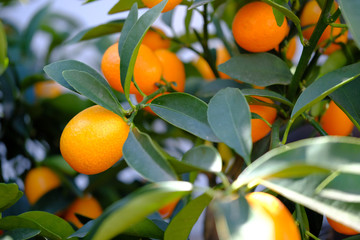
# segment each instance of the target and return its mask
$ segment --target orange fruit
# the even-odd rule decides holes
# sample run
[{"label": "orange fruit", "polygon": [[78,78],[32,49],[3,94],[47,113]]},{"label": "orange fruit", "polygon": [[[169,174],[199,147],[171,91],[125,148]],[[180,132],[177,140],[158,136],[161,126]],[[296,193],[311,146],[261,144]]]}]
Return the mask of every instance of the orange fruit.
[{"label": "orange fruit", "polygon": [[[261,119],[251,119],[251,127],[252,141],[255,142],[261,139],[267,135],[271,130],[271,128]],[[250,109],[250,112],[258,114],[260,116],[266,120],[271,124],[273,124],[275,120],[277,115],[277,111],[275,108],[267,106],[251,104],[249,105]],[[273,103],[273,101],[269,99],[264,97],[260,97],[256,96],[255,98],[262,101],[269,103]]]},{"label": "orange fruit", "polygon": [[30,204],[34,204],[45,194],[51,190],[52,190],[60,186],[61,182],[59,177],[50,168],[46,167],[36,167],[38,168],[34,168],[29,171],[25,178],[25,194]]},{"label": "orange fruit", "polygon": [[63,87],[55,81],[51,80],[47,81],[44,81],[35,83],[34,86],[34,92],[36,97],[39,98],[54,98],[62,94],[63,90]]},{"label": "orange fruit", "polygon": [[[316,0],[309,0],[305,5],[300,17],[301,26],[306,28],[302,31],[304,38],[310,39],[311,36],[315,28],[315,26],[319,19],[322,11]],[[327,40],[331,37],[335,37],[341,33],[341,28],[334,28],[331,31],[331,26],[327,26],[319,40],[318,45],[323,48]],[[326,49],[324,53],[328,55],[337,50],[341,48],[337,43],[341,42],[346,43],[348,36],[347,35],[347,31],[344,33],[335,40],[335,43],[331,43]],[[334,10],[338,8],[338,5],[335,1],[333,7]],[[336,19],[335,23],[340,23],[340,19]]]},{"label": "orange fruit", "polygon": [[171,43],[170,39],[167,38],[164,32],[160,29],[153,27],[151,28],[153,29],[149,29],[145,35],[141,43],[147,46],[152,50],[154,51],[160,49],[167,49],[169,48]]},{"label": "orange fruit", "polygon": [[256,1],[245,5],[237,12],[233,21],[232,28],[233,35],[238,45],[244,49],[250,52],[265,52],[275,48],[284,39],[288,32],[287,20],[285,18],[283,23],[280,27],[277,25],[273,10],[271,6],[263,2]]},{"label": "orange fruit", "polygon": [[264,229],[272,230],[270,231],[267,239],[285,240],[286,239],[297,240],[301,239],[299,230],[291,214],[281,201],[272,195],[267,193],[261,192],[253,192],[246,195],[246,199],[253,210],[264,217],[269,226],[264,226]]},{"label": "orange fruit", "polygon": [[[166,49],[160,49],[155,51],[155,55],[157,56],[161,63],[161,65],[163,69],[163,78],[167,81],[175,84],[172,84],[172,86],[176,91],[180,92],[184,92],[185,88],[185,83],[186,77],[184,64],[181,61],[177,56],[176,54]],[[138,102],[141,102],[143,98],[140,94],[135,94],[136,98]],[[155,114],[148,106],[144,109],[153,114]]]},{"label": "orange fruit", "polygon": [[360,234],[360,232],[357,231],[338,222],[331,219],[327,217],[327,220],[329,224],[336,232],[347,235],[353,235]]},{"label": "orange fruit", "polygon": [[[158,89],[155,84],[160,82],[162,71],[161,63],[150,48],[143,44],[141,44],[135,64],[134,69],[134,78],[136,82],[139,86],[142,91],[146,94],[150,94]],[[118,45],[119,44],[115,43],[106,50],[102,58],[101,67],[103,73],[106,79],[112,88],[113,87],[116,91],[124,92],[123,88],[121,84],[120,75],[120,60],[118,52]],[[130,94],[134,94],[138,93],[138,91],[133,83],[131,83],[130,88]]]},{"label": "orange fruit", "polygon": [[101,206],[97,200],[93,197],[90,195],[85,195],[84,197],[80,198],[78,198],[70,205],[65,214],[64,219],[74,224],[76,227],[81,228],[83,225],[76,216],[75,213],[82,215],[89,218],[94,219],[98,217],[102,214],[103,211]]},{"label": "orange fruit", "polygon": [[166,218],[172,217],[171,216],[175,208],[179,201],[180,200],[175,200],[177,201],[174,201],[166,205],[160,209],[158,211],[161,217],[165,219]]},{"label": "orange fruit", "polygon": [[[168,1],[163,10],[162,11],[163,13],[169,11],[173,9],[183,1],[181,0],[168,0]],[[155,6],[161,2],[163,0],[142,0],[142,1],[146,7],[151,8]]]},{"label": "orange fruit", "polygon": [[79,113],[73,118],[69,122],[63,130],[60,140],[60,149],[61,153],[64,158],[74,170],[84,174],[96,174],[105,171],[122,158],[122,149],[130,130],[130,128],[122,118],[114,113],[98,105],[95,105],[84,110]]},{"label": "orange fruit", "polygon": [[[203,57],[199,56],[199,58],[193,63],[196,68],[200,73],[205,80],[212,81],[216,79],[215,75],[207,62]],[[221,46],[216,49],[216,66],[218,66],[223,63],[227,61],[231,58],[230,54],[224,46]],[[219,71],[220,78],[225,79],[231,79],[231,77]]]},{"label": "orange fruit", "polygon": [[[296,38],[295,37],[291,38],[291,39],[286,47],[286,58],[290,60],[294,57],[296,50]],[[279,48],[278,46],[275,48],[277,52],[278,50],[279,52]]]},{"label": "orange fruit", "polygon": [[321,118],[320,123],[322,127],[329,135],[342,136],[347,136],[352,132],[354,125],[352,122],[344,112],[332,101],[330,101],[328,108],[325,112]]}]

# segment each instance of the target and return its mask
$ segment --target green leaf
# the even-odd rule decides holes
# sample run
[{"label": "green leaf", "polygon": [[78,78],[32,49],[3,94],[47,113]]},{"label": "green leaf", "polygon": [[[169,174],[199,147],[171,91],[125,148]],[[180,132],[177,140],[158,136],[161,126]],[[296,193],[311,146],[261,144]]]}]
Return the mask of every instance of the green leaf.
[{"label": "green leaf", "polygon": [[83,71],[73,70],[63,70],[63,76],[68,83],[81,94],[87,97],[92,101],[97,104],[115,113],[120,116],[125,116],[121,110],[121,106],[119,102],[111,90],[110,90],[101,82],[95,77],[88,73]]},{"label": "green leaf", "polygon": [[123,232],[123,234],[131,236],[135,236],[144,238],[144,237],[148,238],[157,239],[163,239],[164,233],[155,223],[150,220],[146,218],[142,221],[138,223],[133,225]]},{"label": "green leaf", "polygon": [[259,96],[266,97],[279,102],[287,105],[292,107],[293,105],[289,100],[278,93],[270,90],[264,89],[254,89],[248,88],[246,89],[242,89],[241,91],[244,96]]},{"label": "green leaf", "polygon": [[248,162],[250,161],[250,156],[252,147],[251,126],[251,118],[249,106],[245,98],[239,89],[231,88],[227,88],[218,92],[211,100],[209,104],[208,115],[209,124],[216,135],[220,140],[233,149]]},{"label": "green leaf", "polygon": [[329,55],[329,56],[325,62],[320,66],[318,78],[330,72],[334,71],[339,68],[344,67],[347,63],[347,58],[345,54],[342,50],[338,50]]},{"label": "green leaf", "polygon": [[20,191],[19,190],[18,185],[14,183],[0,183],[0,196],[2,196],[0,199],[0,213],[2,212],[13,205],[14,204],[22,197],[23,193]]},{"label": "green leaf", "polygon": [[163,0],[163,1],[149,10],[144,13],[125,36],[126,38],[123,43],[122,49],[119,49],[120,53],[120,70],[121,84],[123,87],[125,95],[128,100],[129,94],[130,86],[133,76],[135,63],[142,40],[145,35],[147,31],[150,27],[160,15],[168,0]]},{"label": "green leaf", "polygon": [[[31,212],[26,212],[17,216],[10,216],[0,219],[0,229],[9,230],[21,228],[28,228],[37,230],[41,230],[40,235],[47,238],[57,240],[67,239],[67,237],[71,235],[74,231],[68,222],[61,218],[55,215],[46,212],[36,211],[29,211]],[[75,239],[74,237],[70,239]]]},{"label": "green leaf", "polygon": [[[315,191],[321,183],[327,178],[327,175],[313,174],[303,178],[287,179],[274,179],[266,181],[261,181],[261,184],[270,189],[295,202],[299,203],[308,208],[333,219],[354,229],[360,231],[360,217],[358,213],[360,212],[360,202],[355,202],[339,201],[323,197]],[[352,186],[358,188],[358,183]],[[332,158],[328,161],[331,162]]]},{"label": "green leaf", "polygon": [[360,28],[359,30],[360,22],[360,15],[358,14],[360,10],[360,2],[356,0],[338,0],[339,3],[342,15],[344,18],[346,23],[349,28],[350,32],[354,39],[358,47],[360,48]]},{"label": "green leaf", "polygon": [[195,171],[218,172],[220,172],[222,168],[222,163],[221,156],[214,147],[204,145],[200,145],[191,149],[185,153],[181,161],[174,158],[169,158],[170,162],[178,174],[179,173],[183,173]]},{"label": "green leaf", "polygon": [[147,134],[141,133],[137,128],[133,128],[128,137],[123,147],[123,151],[124,157],[129,166],[136,170],[137,172],[145,178],[151,181],[165,181],[174,180],[178,178],[174,170],[165,157],[160,151],[158,151],[151,138]]},{"label": "green leaf", "polygon": [[354,63],[356,64],[349,65],[329,73],[318,79],[308,87],[304,90],[297,100],[291,114],[291,119],[295,119],[305,111],[315,104],[320,101],[328,95],[335,91],[335,90],[357,78],[360,74],[360,63]]},{"label": "green leaf", "polygon": [[358,129],[360,129],[360,105],[358,104],[360,100],[359,90],[360,88],[360,78],[357,78],[351,82],[341,87],[335,91],[330,94],[330,97],[335,101],[337,105],[339,105],[341,109],[343,109],[345,113],[347,113],[349,117],[353,122]]},{"label": "green leaf", "polygon": [[73,60],[65,60],[61,61],[58,61],[45,66],[44,69],[45,73],[52,79],[56,81],[63,86],[75,92],[77,91],[64,79],[63,74],[62,76],[63,71],[70,70],[76,70],[86,72],[93,76],[94,77],[110,90],[111,90],[110,86],[109,85],[105,79],[95,70],[89,66],[81,62]]},{"label": "green leaf", "polygon": [[111,9],[109,12],[109,14],[114,14],[116,13],[125,11],[130,10],[134,3],[138,3],[136,4],[141,8],[145,7],[145,6],[142,1],[143,0],[119,0]]},{"label": "green leaf", "polygon": [[279,84],[286,85],[290,83],[292,78],[292,74],[289,69],[287,65],[283,60],[276,56],[272,54],[266,53],[258,53],[254,54],[242,54],[238,56],[233,57],[229,60],[218,67],[219,71],[223,72],[233,78],[241,81],[247,83],[265,87],[270,85]]},{"label": "green leaf", "polygon": [[180,240],[187,239],[194,225],[197,221],[201,214],[208,205],[212,199],[212,197],[205,193],[191,201],[172,219],[165,232],[164,240]]},{"label": "green leaf", "polygon": [[196,8],[200,6],[202,6],[209,3],[215,1],[213,0],[194,0],[193,3],[189,8],[189,10]]},{"label": "green leaf", "polygon": [[[19,229],[14,229],[6,232],[4,235],[7,237],[11,237],[11,239],[20,239],[22,240],[31,239],[36,236],[40,234],[41,231],[40,230],[25,228],[17,228]],[[4,239],[3,237],[2,239]]]},{"label": "green leaf", "polygon": [[96,223],[92,231],[90,238],[95,240],[110,239],[125,231],[130,227],[143,220],[149,215],[169,203],[175,201],[191,192],[193,188],[192,184],[187,182],[173,181],[168,182],[162,182],[150,184],[135,191],[106,209],[102,215],[96,220]]},{"label": "green leaf", "polygon": [[48,166],[53,169],[56,169],[71,176],[73,176],[77,175],[77,173],[64,159],[61,155],[52,155],[54,156],[50,156],[44,159],[43,164],[46,166]]},{"label": "green leaf", "polygon": [[222,89],[229,87],[234,88],[244,89],[244,84],[238,82],[233,80],[221,79],[217,79],[217,80],[209,82],[207,82],[203,85],[201,87],[195,94],[197,96],[201,98],[209,98],[213,97],[216,93]]},{"label": "green leaf", "polygon": [[360,153],[360,138],[345,137],[323,136],[325,137],[312,138],[298,141],[273,149],[260,157],[239,175],[238,179],[233,183],[233,187],[236,188],[249,183],[258,179],[283,178],[288,178],[303,177],[314,173],[328,174],[333,171],[344,173],[360,174],[360,162],[358,156]]},{"label": "green leaf", "polygon": [[7,43],[6,34],[2,23],[0,20],[0,76],[4,73],[9,63],[9,60],[7,56]]},{"label": "green leaf", "polygon": [[138,19],[138,11],[137,6],[138,5],[134,4],[131,9],[127,17],[122,30],[121,33],[118,43],[118,52],[119,56],[121,56],[121,52],[123,48],[123,45],[130,31],[135,24]]},{"label": "green leaf", "polygon": [[111,34],[121,32],[124,24],[124,19],[119,19],[121,20],[115,20],[90,28],[84,30],[75,35],[74,37],[67,41],[67,43],[75,43],[81,41],[89,40],[92,39],[97,38]]},{"label": "green leaf", "polygon": [[219,141],[217,137],[215,136],[208,123],[207,114],[208,107],[206,103],[195,97],[189,94],[181,93],[173,93],[160,96],[153,100],[150,105],[151,109],[160,117],[171,124],[182,129],[191,133],[203,139],[215,142]]}]

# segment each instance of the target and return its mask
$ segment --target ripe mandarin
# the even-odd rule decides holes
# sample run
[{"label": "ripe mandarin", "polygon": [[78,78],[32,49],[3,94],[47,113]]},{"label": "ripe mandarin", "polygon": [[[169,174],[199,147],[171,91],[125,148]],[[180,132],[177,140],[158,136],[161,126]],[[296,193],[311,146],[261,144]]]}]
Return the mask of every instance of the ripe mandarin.
[{"label": "ripe mandarin", "polygon": [[327,217],[327,220],[329,224],[336,232],[347,235],[353,235],[360,234],[360,232],[357,231],[338,222],[331,219]]},{"label": "ripe mandarin", "polygon": [[52,80],[48,80],[50,81],[44,81],[35,83],[34,86],[34,92],[36,97],[39,98],[54,98],[60,95],[63,91],[63,87],[59,84],[56,82]]},{"label": "ripe mandarin", "polygon": [[34,204],[45,194],[51,190],[52,190],[60,186],[61,182],[59,178],[50,168],[41,166],[43,167],[38,167],[30,170],[26,176],[25,179],[25,194],[27,197],[30,204]]},{"label": "ripe mandarin", "polygon": [[[166,12],[171,10],[173,9],[183,1],[181,0],[168,0],[168,1],[163,10],[162,11],[162,12]],[[155,6],[161,2],[163,0],[142,0],[143,4],[149,8],[151,8]]]},{"label": "ripe mandarin", "polygon": [[96,174],[105,171],[122,158],[122,149],[130,130],[130,128],[122,118],[114,113],[98,105],[95,105],[84,110],[71,119],[64,129],[60,139],[60,147],[61,153],[64,158],[74,170],[84,174]]},{"label": "ripe mandarin", "polygon": [[261,192],[254,192],[246,195],[246,199],[253,210],[263,216],[268,224],[264,229],[268,229],[272,231],[269,234],[267,239],[276,240],[299,240],[301,239],[300,235],[299,230],[291,214],[281,201],[272,195],[267,193]]},{"label": "ripe mandarin", "polygon": [[152,50],[154,51],[160,49],[167,49],[169,48],[171,43],[170,39],[166,38],[166,36],[164,32],[160,29],[156,28],[152,27],[154,28],[149,29],[145,35],[141,43],[147,46]]},{"label": "ripe mandarin", "polygon": [[[141,44],[137,57],[134,68],[134,79],[142,91],[146,94],[150,94],[158,89],[155,83],[159,83],[161,81],[162,69],[160,62],[154,53],[150,48],[143,44]],[[112,88],[113,87],[116,91],[124,92],[123,88],[121,84],[120,75],[120,58],[118,52],[118,45],[119,44],[115,43],[106,50],[102,58],[101,67],[103,73],[106,79]],[[133,83],[131,83],[130,88],[130,94],[134,94],[138,93],[138,91]]]},{"label": "ripe mandarin", "polygon": [[175,200],[177,201],[174,201],[166,205],[160,209],[158,211],[161,217],[165,219],[166,218],[172,217],[171,216],[175,208],[179,201],[180,200]]},{"label": "ripe mandarin", "polygon": [[352,132],[354,125],[352,122],[344,112],[338,107],[334,101],[330,101],[328,109],[325,112],[321,118],[320,123],[322,127],[329,135],[342,136],[347,136]]},{"label": "ripe mandarin", "polygon": [[237,12],[233,21],[232,28],[233,35],[235,39],[239,46],[246,50],[250,52],[265,52],[275,48],[284,38],[288,32],[288,27],[286,18],[283,23],[280,27],[278,26],[271,6],[263,2],[256,1],[249,3],[244,6]]}]

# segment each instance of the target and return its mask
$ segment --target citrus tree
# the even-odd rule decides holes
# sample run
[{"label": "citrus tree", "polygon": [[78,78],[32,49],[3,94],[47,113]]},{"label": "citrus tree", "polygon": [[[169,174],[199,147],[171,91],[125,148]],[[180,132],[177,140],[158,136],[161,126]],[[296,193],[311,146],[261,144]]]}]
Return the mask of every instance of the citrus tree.
[{"label": "citrus tree", "polygon": [[[127,12],[126,18],[102,24],[81,32],[67,42],[84,41],[120,32],[120,37],[105,50],[98,71],[83,62],[65,59],[48,64],[43,68],[47,76],[69,90],[90,100],[95,104],[81,111],[68,122],[59,138],[61,156],[55,163],[31,169],[25,179],[25,193],[33,209],[16,215],[7,215],[0,220],[0,229],[6,230],[3,234],[24,240],[35,236],[53,239],[187,239],[202,212],[206,209],[205,238],[216,237],[220,239],[318,239],[325,215],[332,228],[343,236],[359,234],[360,228],[360,208],[359,167],[360,141],[358,137],[360,128],[359,109],[360,66],[359,59],[360,33],[360,2],[356,0],[289,0],[265,0],[261,1],[239,0],[182,0],[119,0],[108,14]],[[18,201],[22,194],[16,184],[1,183],[0,211],[6,210]],[[175,22],[185,25],[185,33],[168,36],[153,24],[160,17],[170,30]],[[116,180],[116,175],[127,169],[133,169],[142,179],[136,184],[125,185]],[[76,174],[91,175],[88,187],[82,191],[73,183]],[[183,63],[176,53],[183,49],[191,50],[197,56],[192,63]],[[197,14],[202,17],[202,31],[191,29],[191,19]],[[7,67],[6,47],[2,47],[0,54],[1,70]],[[186,11],[185,19],[181,23],[172,10],[180,8]],[[197,178],[205,175],[209,184],[199,186]],[[292,60],[295,50],[299,56],[299,61]],[[219,44],[212,48],[211,40],[216,40]],[[154,127],[160,121],[163,130]],[[49,210],[43,207],[58,203]],[[68,201],[60,200],[63,192]],[[139,8],[146,8],[140,17]]]}]

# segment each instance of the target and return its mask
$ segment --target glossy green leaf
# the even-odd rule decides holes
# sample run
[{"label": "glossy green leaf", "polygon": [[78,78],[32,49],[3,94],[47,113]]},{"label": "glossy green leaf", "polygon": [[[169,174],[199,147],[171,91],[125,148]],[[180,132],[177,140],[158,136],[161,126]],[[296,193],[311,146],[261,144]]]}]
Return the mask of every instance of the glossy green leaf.
[{"label": "glossy green leaf", "polygon": [[191,149],[185,153],[181,161],[174,158],[168,158],[171,164],[177,173],[183,173],[195,171],[218,172],[220,172],[222,168],[222,160],[220,155],[217,150],[213,147],[208,146],[204,145],[200,145]]},{"label": "glossy green leaf", "polygon": [[2,212],[13,205],[14,204],[20,199],[23,194],[19,189],[17,184],[13,183],[0,183],[0,196],[2,196],[0,199],[0,213]]},{"label": "glossy green leaf", "polygon": [[44,69],[45,72],[49,77],[57,82],[63,86],[73,91],[77,91],[64,79],[63,74],[62,76],[63,71],[70,70],[76,70],[86,72],[88,73],[104,84],[110,91],[111,89],[109,85],[105,79],[95,70],[89,66],[81,62],[74,60],[63,60],[61,61],[55,62],[45,66]]},{"label": "glossy green leaf", "polygon": [[304,90],[297,100],[294,107],[292,111],[291,118],[294,119],[296,118],[316,103],[320,101],[328,95],[335,91],[335,90],[357,78],[360,74],[360,63],[354,63],[356,64],[349,65],[329,73],[318,79],[308,87]]},{"label": "glossy green leaf", "polygon": [[359,93],[360,85],[360,79],[358,76],[358,78],[347,84],[341,87],[335,91],[330,94],[330,96],[340,107],[341,108],[347,112],[349,117],[354,123],[357,128],[360,129],[360,105],[358,104],[360,100],[360,91]]},{"label": "glossy green leaf", "polygon": [[158,151],[151,138],[147,134],[141,133],[137,128],[133,128],[128,137],[123,147],[123,151],[124,157],[127,163],[141,175],[145,178],[151,181],[165,181],[174,180],[178,178],[174,170],[170,164],[166,159],[162,152]]},{"label": "glossy green leaf", "polygon": [[272,54],[266,53],[258,53],[254,54],[242,54],[238,56],[233,57],[229,60],[218,67],[219,71],[223,72],[233,78],[241,81],[247,83],[265,87],[270,85],[279,84],[286,85],[290,83],[292,78],[292,74],[289,69],[287,65],[283,60],[276,56]]},{"label": "glossy green leaf", "polygon": [[[30,211],[19,215],[20,216],[10,216],[0,219],[0,228],[5,230],[9,230],[21,228],[28,228],[32,229],[41,230],[40,235],[47,238],[57,240],[67,239],[67,237],[71,235],[74,231],[68,222],[61,218],[55,215],[46,212],[36,211]],[[74,237],[70,239],[75,239]]]},{"label": "glossy green leaf", "polygon": [[105,210],[103,214],[98,218],[91,234],[90,238],[95,240],[110,239],[123,232],[130,227],[135,225],[135,224],[144,220],[149,215],[167,204],[180,198],[190,193],[193,188],[192,184],[187,182],[173,181],[168,182],[162,182],[150,184],[141,188],[115,203]]},{"label": "glossy green leaf", "polygon": [[2,23],[0,20],[0,77],[6,69],[9,63],[9,60],[7,56],[7,43],[6,34]]},{"label": "glossy green leaf", "polygon": [[142,221],[138,223],[133,225],[123,232],[123,234],[131,236],[135,236],[144,238],[144,237],[156,239],[163,239],[164,233],[155,223],[150,220],[146,218]]},{"label": "glossy green leaf", "polygon": [[[3,237],[9,237],[12,239],[20,239],[22,240],[31,239],[36,236],[40,234],[41,231],[36,229],[24,228],[18,228],[20,229],[15,229],[7,231],[4,235]],[[4,239],[6,238],[1,238]]]},{"label": "glossy green leaf", "polygon": [[278,93],[270,90],[264,89],[259,89],[245,88],[247,89],[242,89],[241,92],[242,92],[244,96],[259,96],[266,97],[278,102],[285,104],[289,106],[293,106],[293,105],[289,100]]},{"label": "glossy green leaf", "polygon": [[[339,201],[323,197],[316,191],[319,185],[329,176],[325,174],[313,174],[303,178],[277,179],[261,181],[261,184],[270,189],[295,202],[299,203],[308,208],[325,215],[339,222],[359,231],[360,231],[360,218],[359,214],[360,208],[360,203],[358,202]],[[358,183],[354,187],[358,188]]]},{"label": "glossy green leaf", "polygon": [[240,174],[239,178],[233,183],[234,189],[252,181],[256,183],[257,179],[282,178],[288,178],[303,177],[315,173],[328,174],[333,171],[344,173],[360,174],[360,161],[358,157],[360,153],[360,138],[325,136],[297,141],[271,150],[259,158]]},{"label": "glossy green leaf", "polygon": [[138,11],[137,6],[138,5],[134,4],[131,9],[127,17],[122,30],[121,33],[118,43],[118,52],[119,56],[121,56],[121,52],[123,48],[124,43],[127,38],[127,36],[132,28],[135,24],[138,19]]},{"label": "glossy green leaf", "polygon": [[114,14],[116,13],[125,11],[130,10],[134,3],[137,3],[139,7],[139,8],[143,8],[145,6],[142,1],[143,0],[119,0],[111,9],[109,12],[109,14]]},{"label": "glossy green leaf", "polygon": [[67,41],[67,43],[76,43],[76,42],[88,40],[97,38],[111,34],[121,32],[124,24],[124,20],[122,19],[120,20],[115,20],[90,28],[84,30],[75,35],[74,37]]},{"label": "glossy green leaf", "polygon": [[[129,98],[130,85],[133,78],[135,64],[138,53],[142,40],[145,35],[147,31],[155,21],[160,15],[168,0],[163,0],[163,1],[149,10],[144,13],[133,25],[129,32],[124,37],[123,45],[122,49],[119,49],[120,53],[120,72],[121,84],[123,87],[126,98]],[[135,11],[136,7],[131,10]],[[133,80],[136,81],[136,79]]]},{"label": "glossy green leaf", "polygon": [[115,113],[120,116],[124,115],[121,110],[121,106],[119,102],[111,90],[104,86],[102,82],[98,81],[98,79],[88,73],[83,71],[73,70],[65,70],[62,74],[66,81],[77,91],[88,98],[95,103]]},{"label": "glossy green leaf", "polygon": [[207,82],[194,94],[197,96],[201,98],[209,98],[213,97],[216,93],[222,89],[229,87],[233,88],[237,88],[241,89],[244,88],[244,84],[242,84],[238,82],[233,80],[221,79],[217,79],[217,80],[209,82]]},{"label": "glossy green leaf", "polygon": [[168,94],[158,97],[152,101],[150,106],[153,111],[160,117],[173,125],[191,133],[203,139],[215,142],[219,141],[217,137],[215,136],[208,123],[207,114],[208,107],[206,103],[195,97],[191,95],[183,93],[171,93],[173,94]]},{"label": "glossy green leaf", "polygon": [[248,162],[250,161],[250,156],[252,147],[251,126],[251,117],[248,103],[239,89],[231,88],[227,88],[218,92],[211,100],[209,104],[208,115],[209,124],[216,135],[220,140],[233,149]]},{"label": "glossy green leaf", "polygon": [[354,39],[358,47],[360,48],[360,28],[359,30],[360,22],[360,17],[359,13],[360,9],[360,2],[356,0],[339,0],[338,2],[340,6],[342,15],[344,18],[346,23],[349,28],[350,32]]},{"label": "glossy green leaf", "polygon": [[164,240],[182,240],[187,239],[194,225],[197,221],[201,214],[208,205],[212,199],[212,197],[205,193],[189,202],[171,221],[166,230],[164,236]]}]

